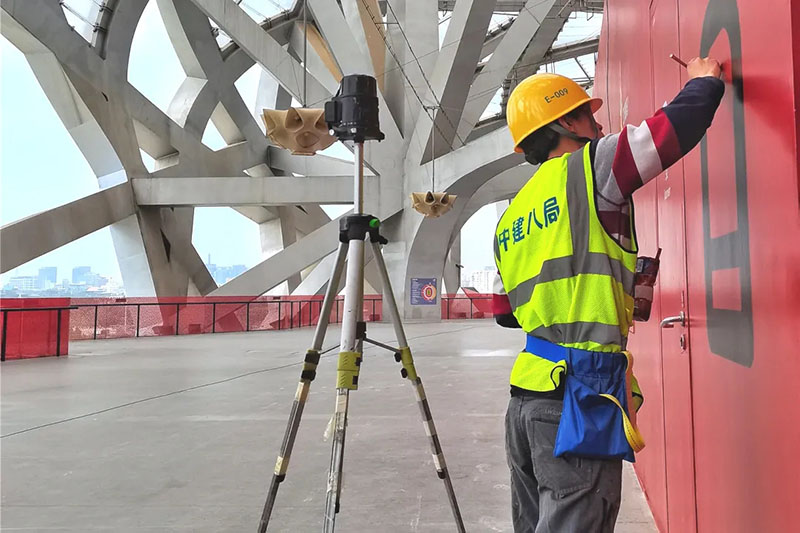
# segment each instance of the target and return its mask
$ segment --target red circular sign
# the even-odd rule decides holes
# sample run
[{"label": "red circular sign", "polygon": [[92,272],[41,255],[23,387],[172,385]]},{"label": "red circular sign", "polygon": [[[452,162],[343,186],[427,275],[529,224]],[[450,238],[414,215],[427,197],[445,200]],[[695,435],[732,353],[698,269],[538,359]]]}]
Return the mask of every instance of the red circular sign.
[{"label": "red circular sign", "polygon": [[421,295],[424,300],[429,301],[434,301],[436,297],[437,293],[435,286],[431,284],[427,284],[422,287],[421,291]]}]

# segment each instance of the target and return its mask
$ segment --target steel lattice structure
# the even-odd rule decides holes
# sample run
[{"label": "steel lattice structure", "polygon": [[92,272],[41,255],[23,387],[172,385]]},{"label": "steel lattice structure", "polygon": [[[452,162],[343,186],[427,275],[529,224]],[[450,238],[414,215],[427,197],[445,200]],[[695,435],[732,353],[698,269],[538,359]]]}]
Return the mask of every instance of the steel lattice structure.
[{"label": "steel lattice structure", "polygon": [[[368,210],[385,221],[384,230],[391,242],[384,251],[396,291],[407,291],[411,277],[442,278],[451,292],[458,287],[459,233],[464,223],[483,205],[511,197],[532,173],[512,151],[502,115],[481,121],[481,115],[500,88],[506,95],[517,81],[549,61],[594,52],[596,39],[554,48],[553,43],[573,10],[598,11],[602,2],[560,0],[431,2],[427,0],[307,0],[307,32],[303,25],[304,0],[260,23],[248,15],[241,0],[155,0],[186,77],[165,113],[146,98],[126,79],[133,37],[148,0],[96,0],[87,17],[89,31],[77,32],[67,21],[68,2],[53,0],[2,0],[2,34],[24,53],[49,100],[97,176],[100,192],[2,227],[2,273],[108,225],[128,295],[259,295],[287,281],[289,290],[299,295],[323,292],[337,240],[338,222],[327,217],[319,205],[352,201],[352,163],[327,156],[299,157],[270,144],[233,83],[256,62],[267,72],[259,86],[259,105],[285,110],[293,99],[318,107],[336,91],[341,74],[369,74],[379,79],[381,124],[387,140],[368,144],[365,159],[373,175],[367,179]],[[191,243],[194,207],[230,206],[260,225],[262,250],[273,255],[223,286],[217,286]],[[436,188],[460,196],[454,210],[439,219],[424,219],[410,208],[409,192],[429,189],[433,154],[436,166]],[[215,152],[200,142],[210,120],[228,145]],[[397,294],[406,317],[439,317],[437,307],[411,308],[403,294]],[[443,43],[439,44],[439,9],[452,10]],[[506,22],[490,29],[493,14],[514,11]],[[152,172],[145,167],[140,149],[156,161]],[[308,38],[306,66],[302,62],[306,34]],[[219,46],[220,32],[231,40]]]}]

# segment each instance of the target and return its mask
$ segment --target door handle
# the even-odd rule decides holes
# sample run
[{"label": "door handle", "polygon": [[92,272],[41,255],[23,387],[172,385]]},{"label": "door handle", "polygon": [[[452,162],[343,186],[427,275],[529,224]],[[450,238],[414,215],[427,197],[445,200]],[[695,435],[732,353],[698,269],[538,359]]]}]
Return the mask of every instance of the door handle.
[{"label": "door handle", "polygon": [[685,314],[682,310],[679,315],[665,318],[660,322],[660,328],[674,328],[674,323],[680,323],[682,327],[686,325],[686,318]]}]

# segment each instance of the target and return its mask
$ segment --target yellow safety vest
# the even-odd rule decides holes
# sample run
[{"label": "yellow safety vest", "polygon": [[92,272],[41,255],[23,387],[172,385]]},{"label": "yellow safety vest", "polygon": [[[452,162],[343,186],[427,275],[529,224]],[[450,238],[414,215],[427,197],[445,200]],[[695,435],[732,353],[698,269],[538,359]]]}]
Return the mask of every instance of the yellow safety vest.
[{"label": "yellow safety vest", "polygon": [[[582,150],[546,161],[516,196],[499,221],[495,237],[495,257],[497,266],[514,315],[525,332],[563,346],[599,352],[622,352],[632,319],[634,278],[637,252],[634,230],[632,251],[624,249],[606,232],[597,214],[589,147],[588,143]],[[517,358],[510,377],[511,385],[533,391],[549,391],[558,387],[565,365],[563,361],[556,363],[523,351]],[[631,207],[631,229],[634,223]]]}]

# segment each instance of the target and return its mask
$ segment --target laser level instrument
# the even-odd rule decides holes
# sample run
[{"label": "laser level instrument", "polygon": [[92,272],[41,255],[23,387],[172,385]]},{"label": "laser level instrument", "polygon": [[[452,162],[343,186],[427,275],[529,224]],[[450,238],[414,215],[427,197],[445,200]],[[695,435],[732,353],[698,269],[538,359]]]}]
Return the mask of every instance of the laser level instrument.
[{"label": "laser level instrument", "polygon": [[[353,141],[355,153],[354,213],[341,219],[338,250],[311,346],[307,352],[295,397],[258,529],[260,533],[266,532],[280,483],[285,479],[292,450],[311,383],[314,379],[333,304],[344,268],[346,258],[347,263],[340,349],[337,372],[336,404],[332,422],[333,440],[327,488],[323,533],[334,532],[336,514],[340,509],[344,449],[350,391],[357,389],[364,342],[393,351],[397,362],[402,364],[401,376],[411,381],[415,391],[438,477],[443,480],[458,531],[463,533],[465,529],[422,382],[416,370],[395,301],[381,247],[389,242],[379,233],[380,222],[376,217],[364,213],[363,185],[364,181],[364,141],[384,139],[379,127],[376,78],[364,75],[343,76],[338,93],[325,106],[325,119],[331,131],[340,141]],[[364,254],[368,236],[384,289],[384,309],[389,311],[399,348],[394,348],[366,337],[366,324],[363,320]]]}]

